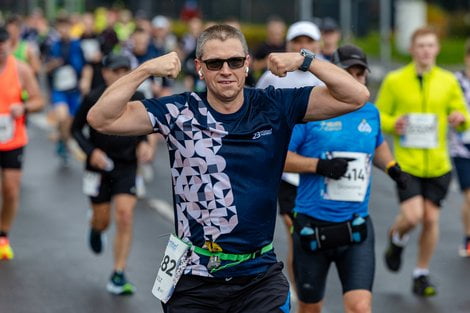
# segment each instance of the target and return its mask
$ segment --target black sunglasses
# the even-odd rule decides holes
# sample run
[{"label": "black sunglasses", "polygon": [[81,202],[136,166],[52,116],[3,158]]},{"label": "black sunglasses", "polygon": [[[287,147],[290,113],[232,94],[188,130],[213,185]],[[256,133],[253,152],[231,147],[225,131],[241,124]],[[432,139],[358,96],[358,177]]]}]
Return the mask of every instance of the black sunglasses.
[{"label": "black sunglasses", "polygon": [[245,61],[247,57],[231,57],[233,58],[225,59],[215,59],[201,60],[202,62],[206,64],[206,66],[209,70],[216,71],[220,70],[223,66],[223,65],[226,61],[228,65],[231,69],[238,69],[244,66]]}]

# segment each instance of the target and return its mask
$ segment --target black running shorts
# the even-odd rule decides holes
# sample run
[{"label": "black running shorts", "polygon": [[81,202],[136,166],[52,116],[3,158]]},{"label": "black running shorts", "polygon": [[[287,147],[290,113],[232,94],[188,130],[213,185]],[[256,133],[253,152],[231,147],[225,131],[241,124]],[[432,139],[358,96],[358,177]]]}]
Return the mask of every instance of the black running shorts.
[{"label": "black running shorts", "polygon": [[24,146],[19,148],[7,151],[0,151],[0,167],[3,169],[21,169],[22,167]]},{"label": "black running shorts", "polygon": [[[109,172],[100,171],[102,177],[101,184],[99,190],[99,194],[95,197],[90,197],[91,203],[103,203],[111,201],[112,196],[119,194],[125,194],[136,195],[136,180],[137,164],[133,163],[115,163],[115,166],[113,170]],[[93,169],[88,168],[89,171]]]},{"label": "black running shorts", "polygon": [[429,200],[439,207],[441,206],[441,203],[447,194],[450,185],[451,179],[451,172],[450,172],[438,177],[427,178],[423,178],[411,175],[409,181],[408,179],[407,188],[403,190],[397,188],[400,202],[403,202],[413,197],[421,195],[424,198]]},{"label": "black running shorts", "polygon": [[219,312],[242,313],[286,313],[290,312],[290,305],[289,284],[282,272],[283,265],[280,261],[271,266],[266,273],[261,274],[251,277],[236,277],[224,279],[217,279],[192,275],[183,275],[177,285],[173,295],[167,304],[162,304],[165,313],[196,313]]},{"label": "black running shorts", "polygon": [[293,232],[293,238],[294,260],[293,259],[295,281],[297,290],[297,296],[302,302],[309,303],[316,303],[320,301],[324,298],[327,277],[331,263],[336,265],[337,270],[342,286],[343,294],[349,291],[356,290],[367,290],[372,291],[375,269],[374,230],[370,216],[367,220],[367,237],[363,242],[326,250],[318,251],[314,252],[305,250],[302,246],[298,232]]}]

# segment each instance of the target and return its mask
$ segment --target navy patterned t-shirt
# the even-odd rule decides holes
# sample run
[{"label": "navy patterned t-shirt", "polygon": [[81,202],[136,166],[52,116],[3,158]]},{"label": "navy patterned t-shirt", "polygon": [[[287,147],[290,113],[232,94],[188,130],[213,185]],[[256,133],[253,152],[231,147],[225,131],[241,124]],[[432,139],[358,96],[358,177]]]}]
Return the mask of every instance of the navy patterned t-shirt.
[{"label": "navy patterned t-shirt", "polygon": [[[216,111],[208,104],[206,93],[187,92],[177,95],[155,99],[143,100],[155,131],[163,135],[168,145],[174,198],[175,222],[178,237],[188,240],[194,245],[216,251],[221,249],[225,253],[243,254],[253,252],[272,242],[276,218],[277,193],[292,130],[295,124],[301,122],[305,115],[309,97],[312,87],[289,89],[277,89],[270,87],[266,89],[244,89],[244,103],[237,112],[230,114],[223,114]],[[191,260],[184,273],[203,276],[223,277],[253,275],[264,271],[277,260],[273,251],[254,259],[210,274],[206,266],[209,258],[192,253]]]}]

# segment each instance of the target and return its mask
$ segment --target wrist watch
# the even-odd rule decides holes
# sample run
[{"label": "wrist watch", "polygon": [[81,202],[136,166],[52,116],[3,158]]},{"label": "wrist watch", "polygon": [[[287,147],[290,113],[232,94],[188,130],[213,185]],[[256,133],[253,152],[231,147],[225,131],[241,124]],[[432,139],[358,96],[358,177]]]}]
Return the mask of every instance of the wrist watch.
[{"label": "wrist watch", "polygon": [[301,49],[300,52],[301,55],[304,56],[304,60],[300,67],[299,66],[299,70],[304,71],[304,72],[308,70],[312,61],[316,58],[316,54],[309,50],[305,49]]}]

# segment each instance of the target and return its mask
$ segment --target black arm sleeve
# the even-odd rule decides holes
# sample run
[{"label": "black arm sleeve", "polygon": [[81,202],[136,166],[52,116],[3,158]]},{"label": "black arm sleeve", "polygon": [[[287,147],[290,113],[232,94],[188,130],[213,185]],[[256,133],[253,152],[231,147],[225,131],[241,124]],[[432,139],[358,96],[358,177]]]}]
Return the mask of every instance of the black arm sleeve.
[{"label": "black arm sleeve", "polygon": [[77,142],[83,151],[89,156],[95,148],[91,141],[84,135],[83,130],[86,125],[88,125],[86,120],[87,114],[89,110],[94,103],[89,96],[85,96],[78,110],[77,111],[72,123],[71,130],[71,135]]}]

